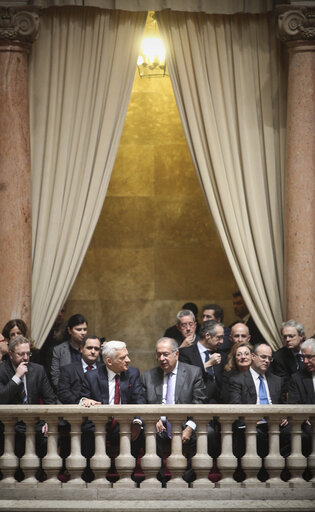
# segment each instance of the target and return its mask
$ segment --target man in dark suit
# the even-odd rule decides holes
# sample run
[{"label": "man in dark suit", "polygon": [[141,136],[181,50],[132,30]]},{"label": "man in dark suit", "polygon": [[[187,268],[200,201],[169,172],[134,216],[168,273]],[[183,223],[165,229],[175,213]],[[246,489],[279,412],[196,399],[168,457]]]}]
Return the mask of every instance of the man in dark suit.
[{"label": "man in dark suit", "polygon": [[[272,350],[270,346],[264,343],[255,344],[252,356],[252,363],[249,370],[231,377],[230,382],[230,403],[239,404],[280,404],[285,403],[285,396],[283,378],[273,374],[268,370],[272,361]],[[268,435],[268,426],[263,418],[257,425],[257,451],[259,456],[264,457],[269,453]],[[283,419],[280,424],[280,452],[285,458],[289,453],[290,449],[289,428],[287,420]]]},{"label": "man in dark suit", "polygon": [[[102,404],[109,404],[113,405],[126,404],[144,404],[146,403],[140,379],[140,374],[138,369],[133,367],[129,367],[130,360],[127,348],[125,343],[121,341],[109,341],[104,344],[102,350],[102,357],[104,364],[99,366],[97,371],[88,371],[85,373],[84,380],[81,390],[82,400],[79,402],[86,407],[96,406]],[[144,451],[144,439],[142,427],[142,422],[140,418],[135,418],[131,425],[131,451],[133,456],[137,457]],[[118,454],[119,442],[119,424],[114,419],[106,424],[107,434],[107,441],[108,455],[113,459]]]},{"label": "man in dark suit", "polygon": [[[178,343],[180,346],[184,339],[184,336],[179,328],[178,321],[178,316],[177,314],[176,323],[176,324],[171,326],[166,329],[164,333],[164,337],[169,337],[167,338],[175,339]],[[198,308],[196,304],[191,302],[187,302],[182,306],[182,310],[187,310],[191,311],[194,315],[196,322],[197,326],[196,327],[196,335],[197,333],[198,335],[200,326],[198,322]]]},{"label": "man in dark suit", "polygon": [[[265,342],[265,341],[261,333],[252,317],[240,292],[241,291],[236,291],[233,295],[233,306],[235,314],[248,326],[249,332],[251,336],[252,344],[255,344]],[[233,325],[232,323],[230,329]]]},{"label": "man in dark suit", "polygon": [[[204,403],[206,399],[206,390],[203,382],[201,370],[198,368],[178,361],[179,353],[177,342],[173,339],[163,337],[156,342],[156,354],[158,366],[143,373],[141,378],[146,400],[150,404],[193,404]],[[157,432],[157,451],[162,460],[162,466],[158,476],[164,486],[165,485],[166,475],[166,459],[170,452],[170,447],[171,427],[165,416],[162,416],[157,422],[156,426]],[[195,451],[195,433],[196,425],[189,417],[183,426],[182,435],[182,441],[187,449],[185,449],[186,456],[188,460],[188,465],[184,477],[185,481],[193,481],[194,475],[190,466],[190,460]]]},{"label": "man in dark suit", "polygon": [[82,396],[81,390],[84,379],[84,374],[88,371],[96,371],[99,365],[98,359],[100,352],[100,341],[98,337],[88,335],[83,338],[80,350],[81,352],[81,360],[61,367],[57,395],[59,400],[65,404],[78,404]]},{"label": "man in dark suit", "polygon": [[[304,369],[298,372],[294,373],[291,377],[289,385],[288,400],[288,404],[315,404],[315,339],[311,338],[303,342],[301,346],[303,360],[305,365]],[[312,429],[310,421],[306,420],[302,425],[302,452],[307,458],[312,452]]]},{"label": "man in dark suit", "polygon": [[[18,336],[9,340],[9,359],[5,360],[0,366],[0,404],[28,404],[33,405],[42,403],[47,404],[56,404],[56,397],[49,383],[45,370],[41,365],[30,362],[30,341],[26,338],[22,336]],[[44,420],[40,420],[35,424],[36,440],[36,450],[37,456],[41,458],[45,456],[47,451],[47,445],[48,425]],[[25,425],[23,421],[18,421],[15,427],[15,455],[20,458],[25,454]],[[42,469],[35,474],[39,480],[41,477]],[[24,479],[20,471],[19,479]]]},{"label": "man in dark suit", "polygon": [[221,386],[225,356],[218,351],[223,342],[224,333],[224,329],[223,325],[218,323],[214,320],[208,320],[201,325],[199,336],[199,341],[193,345],[189,347],[180,348],[179,353],[179,361],[201,368],[204,382],[207,390],[207,403],[217,403],[220,399],[220,386]]},{"label": "man in dark suit", "polygon": [[275,352],[272,365],[272,372],[284,378],[285,384],[285,389],[287,392],[288,389],[290,378],[293,374],[304,369],[304,364],[301,351],[301,345],[305,339],[305,333],[303,324],[300,323],[293,320],[288,321],[283,323],[280,331],[284,345],[284,346]]},{"label": "man in dark suit", "polygon": [[[224,314],[223,310],[220,305],[216,304],[207,304],[203,306],[202,313],[202,318],[203,323],[209,320],[214,320],[219,323],[223,324]],[[231,331],[229,327],[224,327],[224,335],[223,342],[220,346],[218,350],[221,352],[229,353],[233,345],[233,343],[230,338]]]}]

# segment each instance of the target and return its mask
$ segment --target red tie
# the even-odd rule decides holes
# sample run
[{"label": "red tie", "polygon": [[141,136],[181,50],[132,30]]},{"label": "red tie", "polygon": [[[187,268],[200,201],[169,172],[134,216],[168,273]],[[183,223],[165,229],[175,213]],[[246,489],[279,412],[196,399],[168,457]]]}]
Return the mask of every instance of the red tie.
[{"label": "red tie", "polygon": [[88,365],[86,369],[88,371],[92,370],[93,366]]},{"label": "red tie", "polygon": [[120,402],[120,398],[119,381],[119,376],[117,373],[115,376],[115,391],[114,400],[114,404],[119,404]]}]

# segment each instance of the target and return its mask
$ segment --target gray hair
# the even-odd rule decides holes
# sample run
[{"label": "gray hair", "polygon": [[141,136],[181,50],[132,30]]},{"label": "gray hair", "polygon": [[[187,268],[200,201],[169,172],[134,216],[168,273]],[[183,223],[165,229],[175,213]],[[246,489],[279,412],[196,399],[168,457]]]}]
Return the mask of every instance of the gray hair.
[{"label": "gray hair", "polygon": [[302,351],[304,349],[311,348],[311,349],[314,355],[315,353],[315,339],[313,338],[309,338],[302,343],[301,347]]},{"label": "gray hair", "polygon": [[209,320],[204,322],[201,326],[199,330],[199,337],[203,340],[208,333],[213,338],[216,334],[216,330],[218,326],[220,326],[224,328],[223,324],[218,322],[215,320]]},{"label": "gray hair", "polygon": [[283,329],[286,327],[292,327],[296,328],[297,331],[299,336],[302,336],[304,342],[306,337],[305,332],[304,326],[303,324],[291,319],[292,320],[287,321],[282,323],[280,330],[280,334],[282,335],[283,333]]},{"label": "gray hair", "polygon": [[195,321],[195,317],[194,313],[190,310],[183,309],[178,312],[176,317],[177,321],[177,324],[180,324],[180,319],[185,316],[190,316],[194,319],[192,320]]},{"label": "gray hair", "polygon": [[104,362],[105,362],[107,358],[109,358],[114,359],[116,355],[116,351],[119,350],[126,348],[126,343],[121,341],[120,341],[113,340],[108,342],[104,343],[102,350],[102,358]]},{"label": "gray hair", "polygon": [[31,345],[30,340],[25,337],[21,335],[19,335],[9,340],[8,347],[9,351],[14,352],[17,345],[19,345],[25,343],[29,344],[30,347]]},{"label": "gray hair", "polygon": [[163,338],[158,339],[155,346],[155,349],[157,349],[157,347],[160,343],[164,342],[168,342],[170,343],[170,347],[172,352],[175,352],[179,349],[177,341],[175,339],[166,337],[161,337]]}]

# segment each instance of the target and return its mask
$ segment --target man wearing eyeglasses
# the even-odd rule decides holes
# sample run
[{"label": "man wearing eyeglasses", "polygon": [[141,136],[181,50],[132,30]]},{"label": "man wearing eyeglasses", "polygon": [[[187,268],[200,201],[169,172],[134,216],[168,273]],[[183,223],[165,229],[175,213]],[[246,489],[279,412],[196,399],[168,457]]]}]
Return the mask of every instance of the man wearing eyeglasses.
[{"label": "man wearing eyeglasses", "polygon": [[[280,377],[271,373],[269,369],[271,363],[273,359],[271,347],[265,343],[255,344],[253,352],[251,367],[245,372],[231,377],[230,382],[230,403],[267,405],[285,403],[285,395],[283,379]],[[257,452],[259,456],[263,458],[267,456],[269,451],[268,434],[268,425],[264,418],[257,423]],[[283,419],[280,424],[280,452],[283,457],[287,457],[290,452],[289,426],[287,420]]]},{"label": "man wearing eyeglasses", "polygon": [[284,378],[285,385],[285,389],[287,392],[290,379],[293,374],[304,369],[304,364],[301,351],[301,345],[305,339],[305,333],[303,324],[290,319],[282,324],[280,331],[284,346],[275,352],[272,367],[272,372]]}]

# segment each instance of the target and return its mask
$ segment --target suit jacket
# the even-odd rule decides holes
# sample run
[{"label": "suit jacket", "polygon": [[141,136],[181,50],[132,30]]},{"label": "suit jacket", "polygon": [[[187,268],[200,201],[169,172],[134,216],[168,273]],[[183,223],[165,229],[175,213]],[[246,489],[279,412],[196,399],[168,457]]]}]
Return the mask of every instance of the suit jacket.
[{"label": "suit jacket", "polygon": [[[72,404],[79,403],[82,396],[81,391],[85,373],[84,372],[81,361],[76,361],[60,368],[60,373],[57,391],[57,395],[61,403],[68,404]],[[90,372],[97,372],[97,369],[94,369]]]},{"label": "suit jacket", "polygon": [[315,395],[313,382],[312,373],[307,371],[308,370],[303,370],[292,375],[289,386],[288,401],[289,404],[315,404]]},{"label": "suit jacket", "polygon": [[[254,381],[250,371],[248,371],[230,377],[230,403],[249,404],[256,404],[257,400],[257,395]],[[285,394],[283,384],[283,379],[278,376],[271,373],[272,372],[266,372],[266,377],[272,402],[272,404],[278,404],[285,403]]]},{"label": "suit jacket", "polygon": [[220,402],[220,390],[222,383],[222,378],[223,370],[225,363],[225,354],[221,352],[222,359],[220,364],[213,366],[214,369],[215,379],[205,371],[203,362],[201,358],[197,343],[195,343],[189,347],[185,347],[179,350],[179,360],[187,364],[197,366],[202,370],[202,374],[207,393],[207,399],[206,403],[216,403]]},{"label": "suit jacket", "polygon": [[[272,372],[279,376],[284,378],[286,390],[287,391],[289,386],[290,376],[299,371],[297,368],[297,364],[296,359],[294,354],[291,350],[284,346],[275,352],[273,356],[272,368]],[[304,363],[301,361],[300,366],[301,370],[305,368]]]},{"label": "suit jacket", "polygon": [[71,354],[68,340],[54,347],[53,352],[51,366],[51,381],[54,387],[57,389],[59,380],[60,372],[60,368],[63,366],[68,365],[72,362],[71,359]]},{"label": "suit jacket", "polygon": [[[106,365],[102,364],[98,367],[98,371],[90,371],[85,373],[81,391],[81,397],[89,398],[100,402],[103,404],[108,404],[109,400],[108,377]],[[138,369],[130,366],[127,371],[120,374],[120,394],[121,404],[142,404],[146,403],[140,379],[140,374]]]},{"label": "suit jacket", "polygon": [[[206,402],[206,390],[203,381],[201,372],[199,368],[180,362],[179,361],[175,386],[175,404],[198,404]],[[164,372],[159,366],[143,373],[141,380],[147,404],[161,404],[163,396],[163,382]]]},{"label": "suit jacket", "polygon": [[[26,375],[26,382],[28,403],[32,405],[39,404],[41,399],[46,404],[56,404],[56,397],[49,383],[44,367],[35,363],[28,363],[28,371]],[[23,404],[21,393],[22,389],[22,384],[16,384],[12,379],[15,373],[15,371],[9,359],[0,364],[0,404]]]}]

